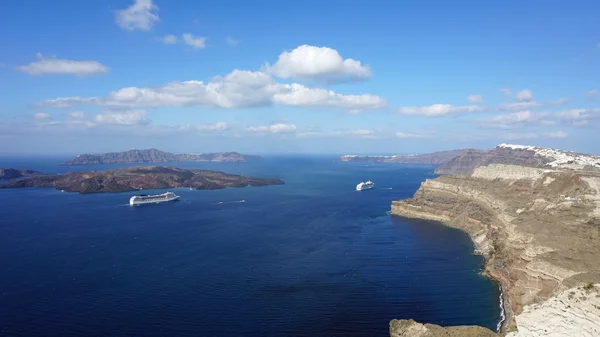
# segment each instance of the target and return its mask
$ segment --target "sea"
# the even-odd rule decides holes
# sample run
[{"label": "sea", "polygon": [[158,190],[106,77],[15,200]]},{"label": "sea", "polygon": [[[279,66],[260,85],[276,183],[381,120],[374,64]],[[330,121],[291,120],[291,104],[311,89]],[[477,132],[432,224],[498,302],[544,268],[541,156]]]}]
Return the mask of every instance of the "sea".
[{"label": "sea", "polygon": [[[389,321],[396,318],[443,325],[482,325],[495,331],[502,315],[497,284],[480,275],[484,260],[473,253],[472,243],[465,233],[434,222],[401,218],[389,215],[391,201],[411,197],[424,180],[434,178],[434,166],[373,163],[340,163],[332,156],[267,156],[263,161],[243,163],[171,163],[181,168],[218,170],[228,173],[284,179],[285,185],[201,191],[182,188],[170,190],[181,196],[178,202],[130,207],[127,200],[137,192],[80,195],[47,188],[0,189],[0,336],[388,336]],[[0,167],[30,168],[49,173],[121,167],[128,165],[106,165],[79,167],[59,166],[69,158],[55,157],[0,157]],[[375,189],[355,192],[357,182],[374,180]],[[146,194],[161,193],[167,190],[148,190]]]}]

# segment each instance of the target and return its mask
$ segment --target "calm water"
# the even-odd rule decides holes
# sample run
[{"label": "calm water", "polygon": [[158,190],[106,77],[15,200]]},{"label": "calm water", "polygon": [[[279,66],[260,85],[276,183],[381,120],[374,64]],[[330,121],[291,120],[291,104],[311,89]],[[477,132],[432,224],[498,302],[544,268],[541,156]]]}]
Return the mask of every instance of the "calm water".
[{"label": "calm water", "polygon": [[[177,163],[178,167],[218,169],[227,172],[284,179],[287,185],[211,191],[173,190],[182,197],[179,202],[130,208],[127,203],[132,193],[81,195],[45,189],[0,190],[0,335],[55,336],[80,335],[141,336],[155,335],[238,336],[387,336],[389,319],[405,318],[445,325],[479,324],[494,329],[499,318],[498,289],[494,283],[478,275],[483,259],[473,255],[470,241],[465,234],[439,224],[392,217],[388,213],[391,201],[412,196],[422,181],[431,177],[432,166],[334,163],[331,157],[281,157],[267,159],[259,163],[227,164]],[[55,166],[64,158],[25,159],[0,158],[0,167],[24,167],[53,172],[84,169]],[[364,192],[353,191],[355,184],[364,179],[375,180],[376,189]]]}]

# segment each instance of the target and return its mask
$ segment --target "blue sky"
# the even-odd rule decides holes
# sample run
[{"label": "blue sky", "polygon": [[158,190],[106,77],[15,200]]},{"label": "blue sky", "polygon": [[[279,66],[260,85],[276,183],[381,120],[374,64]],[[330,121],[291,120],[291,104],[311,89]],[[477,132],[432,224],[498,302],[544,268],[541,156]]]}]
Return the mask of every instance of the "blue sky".
[{"label": "blue sky", "polygon": [[236,151],[258,153],[408,153],[471,147],[486,149],[503,142],[530,144],[599,153],[600,105],[600,3],[596,1],[513,1],[493,2],[471,1],[305,1],[203,2],[147,0],[73,1],[32,1],[8,2],[0,15],[0,137],[0,153],[69,153],[114,151],[153,147],[176,152]]}]

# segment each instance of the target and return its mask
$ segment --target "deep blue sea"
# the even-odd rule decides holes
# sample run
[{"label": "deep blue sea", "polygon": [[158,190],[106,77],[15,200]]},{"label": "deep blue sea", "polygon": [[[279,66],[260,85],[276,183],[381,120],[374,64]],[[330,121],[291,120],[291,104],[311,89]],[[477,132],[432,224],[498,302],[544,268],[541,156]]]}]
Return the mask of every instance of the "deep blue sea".
[{"label": "deep blue sea", "polygon": [[[286,185],[205,191],[174,189],[182,200],[171,203],[133,207],[127,206],[132,193],[82,195],[39,188],[0,190],[0,335],[20,336],[388,336],[388,322],[395,317],[445,325],[481,325],[495,329],[500,316],[498,285],[479,275],[484,260],[474,254],[468,235],[437,223],[392,217],[388,213],[391,201],[411,197],[424,179],[431,178],[434,166],[335,162],[333,157],[267,157],[264,161],[249,163],[176,163],[177,167],[212,169],[231,173],[284,179]],[[57,166],[68,158],[0,158],[0,167],[30,168],[50,172],[90,169],[105,169],[123,165],[84,167]],[[374,190],[355,192],[356,183],[369,179],[376,183]]]}]

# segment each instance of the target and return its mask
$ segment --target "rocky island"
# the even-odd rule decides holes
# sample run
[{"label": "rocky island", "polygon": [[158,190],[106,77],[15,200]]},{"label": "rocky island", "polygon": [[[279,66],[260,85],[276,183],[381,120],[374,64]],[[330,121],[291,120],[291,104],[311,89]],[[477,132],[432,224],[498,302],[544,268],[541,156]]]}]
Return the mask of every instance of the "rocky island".
[{"label": "rocky island", "polygon": [[476,151],[474,150],[468,150],[465,149],[461,150],[457,150],[441,151],[432,153],[424,154],[400,155],[384,156],[362,155],[344,155],[338,158],[337,161],[344,162],[375,162],[390,163],[413,164],[428,164],[437,165],[442,164],[468,151]]},{"label": "rocky island", "polygon": [[[392,215],[438,221],[464,231],[470,235],[475,247],[475,252],[485,257],[485,274],[500,284],[505,318],[501,325],[501,332],[513,337],[534,336],[600,336],[600,232],[600,157],[537,147],[503,144],[488,153],[468,153],[443,165],[444,172],[455,174],[426,180],[411,199],[391,202]],[[394,320],[390,324],[390,336],[452,336],[455,328],[424,325],[415,322]],[[492,336],[491,331],[481,328],[474,336]]]},{"label": "rocky island", "polygon": [[228,174],[222,172],[206,170],[187,170],[178,168],[162,166],[151,166],[149,167],[134,167],[110,170],[74,172],[58,175],[43,175],[11,180],[5,184],[0,184],[0,189],[7,188],[40,187],[50,187],[71,192],[78,192],[83,194],[92,193],[123,192],[144,189],[158,189],[184,187],[205,190],[220,189],[230,187],[263,186],[284,184],[283,180],[271,178],[257,178]]},{"label": "rocky island", "polygon": [[207,153],[199,154],[176,154],[162,151],[155,149],[148,149],[144,150],[132,150],[121,152],[115,152],[100,154],[83,154],[63,164],[66,165],[86,165],[109,164],[121,163],[130,164],[153,163],[195,162],[244,162],[258,160],[262,158],[258,156],[244,155],[234,152]]},{"label": "rocky island", "polygon": [[31,176],[37,175],[41,175],[43,173],[42,172],[26,169],[3,168],[2,168],[0,168],[0,180],[4,180],[13,179]]}]

